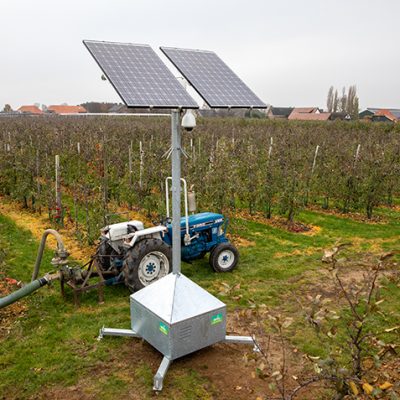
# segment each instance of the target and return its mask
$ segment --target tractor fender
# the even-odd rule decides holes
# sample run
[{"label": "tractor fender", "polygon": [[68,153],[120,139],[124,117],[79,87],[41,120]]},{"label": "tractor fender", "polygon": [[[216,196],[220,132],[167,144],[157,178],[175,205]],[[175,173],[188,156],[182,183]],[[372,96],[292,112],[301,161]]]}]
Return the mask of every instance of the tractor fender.
[{"label": "tractor fender", "polygon": [[162,239],[164,235],[168,230],[165,226],[159,225],[161,226],[157,226],[140,230],[126,236],[124,242],[125,246],[130,248],[134,246],[137,242],[145,237],[150,238],[150,237]]}]

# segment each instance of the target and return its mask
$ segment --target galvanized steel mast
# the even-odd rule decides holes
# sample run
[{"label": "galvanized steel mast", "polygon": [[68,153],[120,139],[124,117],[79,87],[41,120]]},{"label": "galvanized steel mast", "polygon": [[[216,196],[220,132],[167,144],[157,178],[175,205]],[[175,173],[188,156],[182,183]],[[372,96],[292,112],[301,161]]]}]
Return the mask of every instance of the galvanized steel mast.
[{"label": "galvanized steel mast", "polygon": [[172,166],[172,254],[173,274],[179,274],[181,270],[181,234],[180,230],[181,208],[181,143],[180,110],[172,110],[171,114],[172,150],[171,160]]}]

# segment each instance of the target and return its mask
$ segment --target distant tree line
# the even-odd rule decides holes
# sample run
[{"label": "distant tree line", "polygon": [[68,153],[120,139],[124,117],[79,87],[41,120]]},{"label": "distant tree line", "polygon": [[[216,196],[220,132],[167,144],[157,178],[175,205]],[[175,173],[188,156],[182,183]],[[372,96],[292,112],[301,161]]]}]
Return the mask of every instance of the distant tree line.
[{"label": "distant tree line", "polygon": [[338,90],[331,86],[329,89],[327,99],[327,106],[328,112],[343,112],[347,113],[354,119],[358,119],[359,107],[359,99],[357,95],[357,90],[355,85],[353,85],[348,88],[347,94],[344,86],[341,95],[338,94]]}]

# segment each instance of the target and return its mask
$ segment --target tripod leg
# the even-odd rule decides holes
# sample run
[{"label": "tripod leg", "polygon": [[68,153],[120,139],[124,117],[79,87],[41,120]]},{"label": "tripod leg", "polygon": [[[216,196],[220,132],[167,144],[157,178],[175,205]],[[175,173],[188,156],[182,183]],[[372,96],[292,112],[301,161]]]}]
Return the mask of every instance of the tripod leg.
[{"label": "tripod leg", "polygon": [[154,383],[153,390],[157,391],[161,391],[163,387],[163,381],[166,374],[171,363],[171,360],[164,356],[162,361],[156,374],[154,377]]}]

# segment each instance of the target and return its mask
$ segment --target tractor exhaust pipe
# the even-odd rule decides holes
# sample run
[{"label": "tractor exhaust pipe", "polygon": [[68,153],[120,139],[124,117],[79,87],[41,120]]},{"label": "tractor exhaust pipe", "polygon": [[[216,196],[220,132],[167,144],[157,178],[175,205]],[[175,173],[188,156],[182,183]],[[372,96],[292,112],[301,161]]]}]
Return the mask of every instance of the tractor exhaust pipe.
[{"label": "tractor exhaust pipe", "polygon": [[196,197],[194,189],[194,185],[191,185],[191,186],[188,192],[188,205],[189,213],[194,214],[196,211],[197,210]]}]

